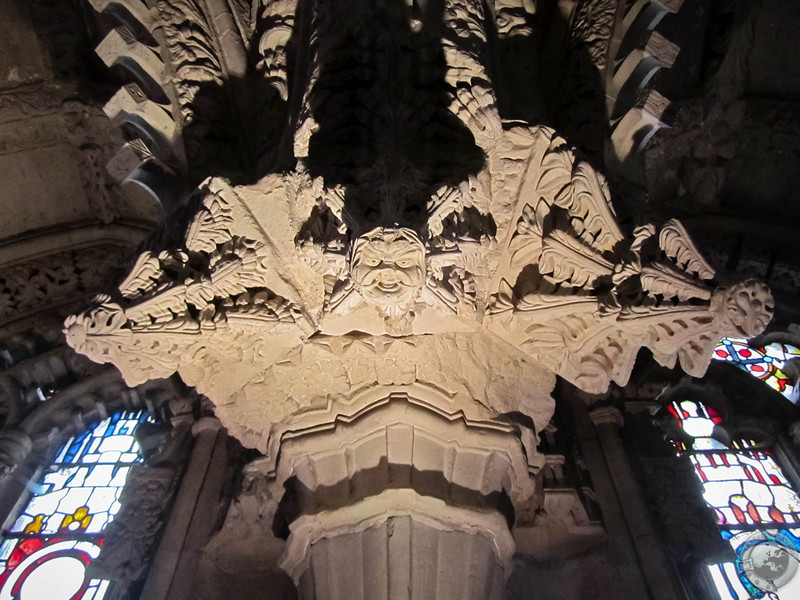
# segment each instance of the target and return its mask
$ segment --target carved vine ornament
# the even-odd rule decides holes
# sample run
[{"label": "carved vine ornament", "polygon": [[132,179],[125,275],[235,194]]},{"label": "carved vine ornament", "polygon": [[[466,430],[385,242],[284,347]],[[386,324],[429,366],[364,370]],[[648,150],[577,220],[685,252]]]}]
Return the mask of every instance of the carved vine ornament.
[{"label": "carved vine ornament", "polygon": [[[304,411],[329,411],[373,385],[426,385],[450,397],[461,397],[459,409],[469,418],[487,419],[518,411],[529,415],[540,430],[549,420],[554,372],[588,392],[605,392],[610,382],[627,383],[639,348],[648,347],[657,361],[702,376],[717,341],[725,336],[752,337],[762,332],[772,315],[773,303],[768,287],[752,280],[722,284],[678,221],[642,226],[626,238],[617,224],[605,180],[586,163],[576,159],[567,142],[549,128],[502,122],[486,65],[486,30],[481,2],[446,2],[441,31],[422,41],[441,51],[448,103],[434,120],[404,121],[394,132],[416,127],[428,141],[445,127],[466,132],[483,161],[456,181],[443,157],[425,157],[445,165],[434,187],[416,186],[415,174],[435,174],[378,135],[380,159],[354,170],[354,184],[343,185],[339,157],[319,152],[313,136],[325,134],[335,141],[339,123],[323,110],[326,102],[335,104],[338,72],[326,76],[320,56],[335,66],[339,51],[376,61],[367,48],[346,46],[358,36],[340,36],[322,1],[312,20],[311,62],[291,140],[292,169],[266,175],[257,184],[234,187],[221,177],[208,178],[195,193],[196,212],[179,247],[161,247],[154,242],[115,291],[96,297],[93,308],[66,321],[68,344],[96,361],[116,364],[130,385],[176,372],[216,403],[218,416],[244,443],[267,449],[270,427]],[[286,99],[285,48],[293,25],[294,2],[280,2],[264,13],[258,70]],[[385,101],[380,85],[356,94],[354,113],[365,119]],[[376,37],[405,50],[423,25],[413,23],[399,38]],[[332,165],[327,178],[311,168],[313,149]],[[352,147],[353,156],[363,157],[363,148]]]}]

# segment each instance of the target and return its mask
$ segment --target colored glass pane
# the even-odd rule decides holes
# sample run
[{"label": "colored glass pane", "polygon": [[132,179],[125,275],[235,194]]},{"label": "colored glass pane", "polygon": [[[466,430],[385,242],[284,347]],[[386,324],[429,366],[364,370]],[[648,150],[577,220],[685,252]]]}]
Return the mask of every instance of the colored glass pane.
[{"label": "colored glass pane", "polygon": [[800,541],[795,530],[777,530],[747,531],[723,531],[723,536],[730,542],[736,553],[736,558],[734,562],[708,566],[712,579],[722,600],[794,600],[800,597]]},{"label": "colored glass pane", "polygon": [[0,600],[100,600],[105,596],[109,582],[86,577],[86,567],[99,553],[103,543],[103,532],[119,509],[119,498],[131,465],[140,461],[134,433],[139,424],[147,419],[147,413],[140,411],[117,413],[67,441],[59,450],[54,461],[44,471],[33,487],[30,499],[6,532],[0,546]]},{"label": "colored glass pane", "polygon": [[785,363],[792,358],[800,357],[800,348],[788,344],[774,343],[761,347],[749,346],[746,339],[723,338],[715,349],[713,358],[729,362],[746,371],[769,385],[787,397],[791,397],[795,382],[791,381],[783,370]]},{"label": "colored glass pane", "polygon": [[752,440],[737,440],[729,449],[712,437],[716,426],[722,423],[722,417],[710,407],[691,401],[673,402],[667,409],[678,419],[684,432],[692,438],[691,446],[679,444],[689,457],[703,486],[705,500],[714,511],[723,537],[731,543],[737,555],[735,562],[709,566],[709,574],[722,600],[794,600],[800,597],[800,497],[791,487],[785,475],[770,453],[756,448]]}]

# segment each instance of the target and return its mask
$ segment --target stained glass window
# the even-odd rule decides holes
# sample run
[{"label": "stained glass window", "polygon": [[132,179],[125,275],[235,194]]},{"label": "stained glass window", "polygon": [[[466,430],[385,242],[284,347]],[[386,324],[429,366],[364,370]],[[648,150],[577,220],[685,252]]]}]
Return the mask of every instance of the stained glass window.
[{"label": "stained glass window", "polygon": [[722,600],[754,600],[764,598],[775,600],[795,600],[800,597],[800,576],[797,572],[800,556],[800,496],[795,492],[771,453],[758,447],[753,440],[740,439],[727,446],[715,438],[715,428],[722,423],[722,416],[710,407],[697,402],[686,400],[672,403],[667,409],[677,418],[689,441],[676,442],[677,447],[688,455],[703,485],[705,502],[714,510],[723,537],[730,542],[736,554],[735,562],[709,566],[710,575]]},{"label": "stained glass window", "polygon": [[748,345],[747,339],[723,338],[716,348],[713,358],[729,362],[746,371],[769,385],[774,389],[780,392],[788,398],[792,395],[794,384],[782,370],[789,359],[800,357],[800,348],[788,344],[774,343],[761,347],[756,347]]},{"label": "stained glass window", "polygon": [[144,411],[117,413],[67,441],[58,452],[55,459],[32,486],[32,496],[4,535],[0,547],[0,600],[102,600],[110,582],[86,577],[86,567],[99,553],[104,541],[103,532],[120,508],[119,498],[132,464],[140,461],[134,433],[139,424],[148,418]]}]

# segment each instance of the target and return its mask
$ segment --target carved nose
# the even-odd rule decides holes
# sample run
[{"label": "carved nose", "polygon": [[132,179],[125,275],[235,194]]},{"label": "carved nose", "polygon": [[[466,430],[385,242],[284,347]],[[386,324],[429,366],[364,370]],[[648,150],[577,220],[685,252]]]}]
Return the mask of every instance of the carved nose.
[{"label": "carved nose", "polygon": [[397,274],[392,268],[386,268],[381,271],[381,280],[385,283],[395,283],[398,279]]}]

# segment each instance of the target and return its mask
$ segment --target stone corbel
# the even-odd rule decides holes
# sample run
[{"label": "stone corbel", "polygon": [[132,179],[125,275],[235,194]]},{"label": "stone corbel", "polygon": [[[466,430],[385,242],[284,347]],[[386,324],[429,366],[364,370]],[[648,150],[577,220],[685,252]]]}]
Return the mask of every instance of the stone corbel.
[{"label": "stone corbel", "polygon": [[139,138],[125,143],[106,166],[109,174],[121,184],[133,182],[144,188],[170,213],[177,205],[177,197],[170,184],[175,178],[175,172],[162,161],[155,157],[144,141]]},{"label": "stone corbel", "polygon": [[666,39],[656,31],[651,31],[647,39],[639,46],[629,53],[614,71],[611,80],[607,83],[606,92],[608,100],[612,103],[609,107],[612,122],[623,114],[625,109],[624,105],[626,98],[638,98],[644,91],[651,80],[660,69],[671,68],[680,51],[680,47]]},{"label": "stone corbel", "polygon": [[665,15],[678,12],[684,0],[638,0],[618,17],[608,54],[608,69],[605,75],[606,109],[611,135],[606,141],[605,153],[607,162],[618,169],[627,179],[644,184],[644,166],[637,157],[650,141],[659,128],[665,126],[663,115],[670,102],[649,86],[654,76],[660,69],[672,67],[681,48],[655,30]]},{"label": "stone corbel", "polygon": [[163,96],[162,82],[164,75],[164,64],[158,52],[135,39],[128,31],[122,29],[113,29],[96,48],[95,52],[107,67],[118,65],[128,70],[143,88],[149,92],[151,97]]},{"label": "stone corbel", "polygon": [[146,139],[157,157],[167,163],[175,159],[179,137],[175,122],[168,107],[163,106],[149,99],[136,84],[128,84],[120,89],[104,107],[104,111],[111,121],[118,126],[127,123],[134,127]]},{"label": "stone corbel", "polygon": [[154,12],[141,0],[88,0],[89,4],[99,13],[112,13],[128,25],[130,18],[149,29],[154,17]]}]

